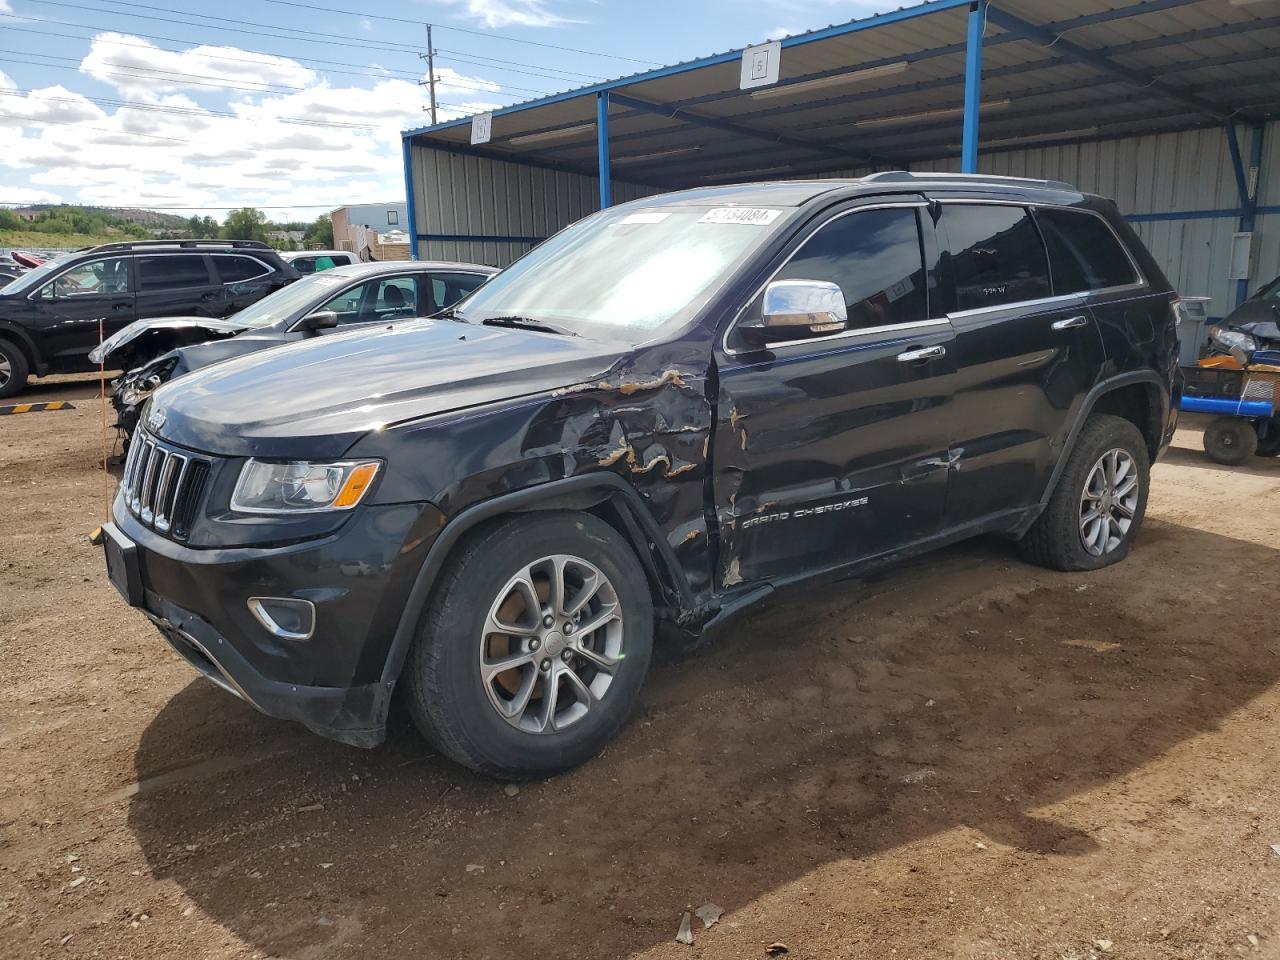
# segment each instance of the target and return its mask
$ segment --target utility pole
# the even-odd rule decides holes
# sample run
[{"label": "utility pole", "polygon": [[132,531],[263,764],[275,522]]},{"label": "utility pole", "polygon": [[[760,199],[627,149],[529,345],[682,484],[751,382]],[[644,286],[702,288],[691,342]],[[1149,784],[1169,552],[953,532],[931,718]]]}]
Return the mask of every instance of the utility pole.
[{"label": "utility pole", "polygon": [[426,83],[429,91],[429,108],[432,126],[438,122],[436,92],[436,79],[434,71],[434,50],[432,34],[432,25],[428,22],[425,26],[427,35],[427,52],[425,56],[428,67],[428,78]]}]

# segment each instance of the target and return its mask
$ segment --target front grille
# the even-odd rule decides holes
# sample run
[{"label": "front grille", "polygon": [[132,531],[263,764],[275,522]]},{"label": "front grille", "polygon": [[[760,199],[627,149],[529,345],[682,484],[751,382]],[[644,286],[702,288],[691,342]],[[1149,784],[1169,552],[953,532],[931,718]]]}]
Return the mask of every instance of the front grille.
[{"label": "front grille", "polygon": [[127,508],[146,525],[177,540],[187,540],[211,473],[211,462],[167,446],[139,430],[133,437],[121,487]]}]

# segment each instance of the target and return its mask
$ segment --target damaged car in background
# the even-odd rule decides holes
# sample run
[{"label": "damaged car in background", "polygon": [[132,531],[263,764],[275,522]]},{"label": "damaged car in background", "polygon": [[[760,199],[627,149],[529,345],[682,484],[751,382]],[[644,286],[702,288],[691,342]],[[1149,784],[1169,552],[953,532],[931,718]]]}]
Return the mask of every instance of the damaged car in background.
[{"label": "damaged car in background", "polygon": [[311,274],[227,318],[171,317],[138,321],[120,330],[91,352],[90,360],[127,371],[112,384],[112,402],[117,414],[117,427],[129,437],[136,427],[140,406],[160,384],[209,364],[335,330],[343,330],[436,313],[473,291],[497,270],[478,264],[418,261],[359,264],[331,268]]},{"label": "damaged car in background", "polygon": [[1125,558],[1143,522],[1151,464],[1172,437],[1177,344],[1173,289],[1113,204],[1050,181],[883,172],[860,180],[738,185],[654,196],[601,211],[548,239],[442,316],[314,339],[210,366],[158,389],[148,402],[103,539],[110,579],[198,672],[261,710],[349,744],[371,747],[383,741],[391,697],[399,690],[419,730],[446,756],[499,778],[534,779],[583,763],[619,732],[637,700],[657,630],[696,638],[785,586],[854,574],[983,532],[1017,538],[1026,558],[1057,570],[1093,570]]}]

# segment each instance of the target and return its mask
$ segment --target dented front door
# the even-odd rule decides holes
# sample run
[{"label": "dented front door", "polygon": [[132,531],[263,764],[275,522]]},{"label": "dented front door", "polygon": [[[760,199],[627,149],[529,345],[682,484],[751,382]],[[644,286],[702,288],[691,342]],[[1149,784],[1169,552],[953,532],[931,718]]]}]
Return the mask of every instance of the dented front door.
[{"label": "dented front door", "polygon": [[[835,335],[759,348],[738,341],[730,328],[717,359],[719,388],[713,457],[714,497],[720,539],[719,574],[721,586],[788,579],[874,557],[937,534],[942,527],[949,470],[949,411],[955,380],[954,332],[945,317],[931,317],[929,289],[933,269],[925,269],[921,230],[932,228],[911,205],[855,211],[828,220],[794,252],[773,278],[838,282],[848,302],[850,329]],[[756,302],[748,305],[741,320],[749,322]]]}]

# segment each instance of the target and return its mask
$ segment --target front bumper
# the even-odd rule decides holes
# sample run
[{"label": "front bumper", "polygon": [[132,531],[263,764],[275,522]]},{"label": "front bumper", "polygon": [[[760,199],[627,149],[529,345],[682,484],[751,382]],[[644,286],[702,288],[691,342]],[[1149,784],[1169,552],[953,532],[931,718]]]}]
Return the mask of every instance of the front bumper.
[{"label": "front bumper", "polygon": [[[177,543],[143,525],[118,502],[113,522],[104,526],[109,574],[127,600],[140,609],[183,658],[210,680],[273,717],[297,721],[323,736],[367,748],[381,743],[395,678],[385,676],[390,646],[426,552],[442,525],[439,512],[427,503],[360,507],[335,533],[314,540],[277,547],[193,548]],[[315,605],[316,623],[312,637],[294,640],[273,634],[248,608],[249,597],[305,598]]]}]

